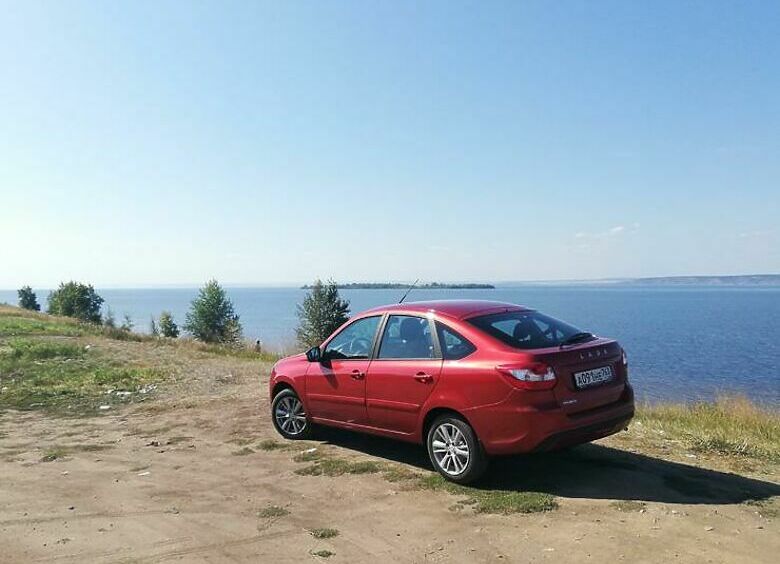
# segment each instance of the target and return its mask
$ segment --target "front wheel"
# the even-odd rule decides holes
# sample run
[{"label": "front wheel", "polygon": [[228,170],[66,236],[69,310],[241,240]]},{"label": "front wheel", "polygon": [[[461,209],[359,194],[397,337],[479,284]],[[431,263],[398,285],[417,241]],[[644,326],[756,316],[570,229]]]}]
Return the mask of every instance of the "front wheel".
[{"label": "front wheel", "polygon": [[311,424],[307,419],[303,404],[295,392],[291,389],[284,389],[274,397],[271,407],[272,420],[275,428],[284,438],[293,440],[298,439],[305,439],[311,437]]},{"label": "front wheel", "polygon": [[429,456],[436,470],[447,480],[461,484],[471,483],[481,477],[487,467],[488,460],[471,426],[465,421],[457,416],[443,415],[435,420],[429,430],[427,438],[427,445]]}]

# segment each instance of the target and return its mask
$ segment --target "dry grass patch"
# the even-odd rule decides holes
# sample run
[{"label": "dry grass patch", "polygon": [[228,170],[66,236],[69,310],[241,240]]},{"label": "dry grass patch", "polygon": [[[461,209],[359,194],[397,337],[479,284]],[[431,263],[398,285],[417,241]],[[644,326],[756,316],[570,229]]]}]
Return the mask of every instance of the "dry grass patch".
[{"label": "dry grass patch", "polygon": [[289,510],[285,508],[280,506],[271,505],[258,511],[258,518],[278,518],[283,517],[289,514]]},{"label": "dry grass patch", "polygon": [[339,535],[339,530],[332,528],[316,528],[309,531],[309,532],[314,538],[319,539],[326,539],[333,538]]},{"label": "dry grass patch", "polygon": [[639,512],[646,509],[646,503],[632,500],[619,500],[611,503],[610,502],[610,506],[619,511],[624,512]]},{"label": "dry grass patch", "polygon": [[256,445],[257,449],[265,451],[286,450],[290,449],[291,445],[272,439],[265,439]]},{"label": "dry grass patch", "polygon": [[448,481],[438,474],[433,473],[420,479],[420,486],[424,488],[439,491],[445,491],[455,495],[465,496],[465,500],[460,503],[464,505],[472,505],[476,513],[496,513],[501,514],[545,512],[559,507],[553,496],[545,493],[482,488],[459,485]]}]

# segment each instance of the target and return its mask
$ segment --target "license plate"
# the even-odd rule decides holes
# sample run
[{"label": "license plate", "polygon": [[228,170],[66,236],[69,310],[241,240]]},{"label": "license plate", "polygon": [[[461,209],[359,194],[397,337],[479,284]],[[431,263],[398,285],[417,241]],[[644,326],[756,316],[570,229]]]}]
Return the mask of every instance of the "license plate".
[{"label": "license plate", "polygon": [[605,366],[585,371],[574,373],[575,384],[577,388],[584,388],[598,385],[612,380],[613,376],[612,370],[610,366]]}]

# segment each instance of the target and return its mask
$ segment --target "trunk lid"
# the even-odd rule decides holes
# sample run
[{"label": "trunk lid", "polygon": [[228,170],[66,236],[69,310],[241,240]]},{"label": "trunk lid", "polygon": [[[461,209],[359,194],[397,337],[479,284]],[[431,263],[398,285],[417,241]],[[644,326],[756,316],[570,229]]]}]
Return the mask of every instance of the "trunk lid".
[{"label": "trunk lid", "polygon": [[[555,372],[557,381],[552,391],[561,408],[568,414],[572,415],[601,407],[618,401],[624,390],[626,382],[626,372],[622,362],[622,349],[617,341],[604,338],[598,338],[592,341],[568,346],[534,350],[534,357],[552,367]],[[588,385],[578,386],[574,374],[583,373],[584,381],[601,377],[605,374],[604,368],[611,370],[611,380]]]}]

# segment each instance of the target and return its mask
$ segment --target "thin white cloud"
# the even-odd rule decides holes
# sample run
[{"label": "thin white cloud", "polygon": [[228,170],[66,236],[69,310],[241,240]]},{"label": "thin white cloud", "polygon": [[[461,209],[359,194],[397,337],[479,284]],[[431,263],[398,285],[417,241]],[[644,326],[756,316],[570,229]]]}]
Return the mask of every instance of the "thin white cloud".
[{"label": "thin white cloud", "polygon": [[748,239],[763,238],[771,234],[771,230],[752,230],[754,231],[743,232],[738,234],[739,239]]},{"label": "thin white cloud", "polygon": [[574,234],[574,239],[591,241],[602,240],[617,237],[626,233],[633,233],[639,230],[640,224],[636,222],[629,225],[617,225],[612,227],[605,231],[597,232],[578,232]]}]

